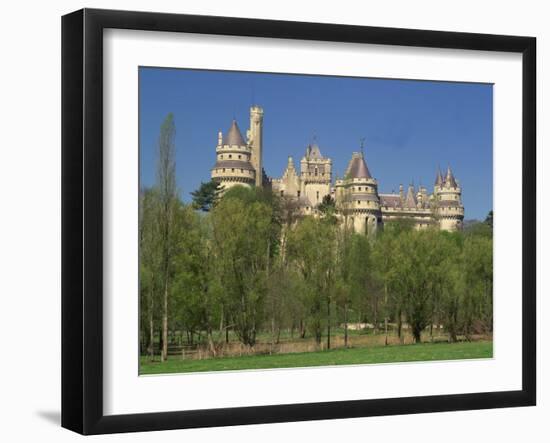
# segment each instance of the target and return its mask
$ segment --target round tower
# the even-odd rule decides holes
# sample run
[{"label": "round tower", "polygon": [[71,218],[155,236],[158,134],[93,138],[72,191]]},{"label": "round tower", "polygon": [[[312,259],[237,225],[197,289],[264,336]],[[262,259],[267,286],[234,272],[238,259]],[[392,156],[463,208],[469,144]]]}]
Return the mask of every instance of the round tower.
[{"label": "round tower", "polygon": [[262,157],[263,143],[263,120],[264,110],[259,106],[255,105],[250,108],[250,125],[248,133],[248,143],[251,148],[251,157],[250,161],[256,172],[255,185],[259,187],[263,185],[263,161]]},{"label": "round tower", "polygon": [[252,150],[248,144],[244,141],[236,121],[234,119],[225,137],[220,130],[218,134],[218,143],[216,149],[216,162],[211,171],[211,175],[212,179],[218,182],[223,186],[225,190],[236,185],[253,186],[256,181],[256,173],[255,169],[251,163]]},{"label": "round tower", "polygon": [[343,215],[349,225],[353,227],[355,232],[368,234],[375,233],[382,220],[377,182],[371,175],[366,163],[362,152],[354,152],[346,171],[344,178],[336,181],[336,199],[339,210]]},{"label": "round tower", "polygon": [[434,186],[434,194],[435,198],[434,207],[436,217],[439,221],[440,229],[450,231],[462,230],[464,215],[464,208],[461,199],[461,189],[457,181],[454,176],[450,167],[448,167],[445,177],[443,177],[440,170],[438,170]]}]

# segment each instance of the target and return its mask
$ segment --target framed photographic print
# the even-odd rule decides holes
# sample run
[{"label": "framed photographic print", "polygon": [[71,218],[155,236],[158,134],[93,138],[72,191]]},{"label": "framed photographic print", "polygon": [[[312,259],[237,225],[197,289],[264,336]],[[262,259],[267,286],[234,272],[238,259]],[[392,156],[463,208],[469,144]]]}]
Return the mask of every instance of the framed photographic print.
[{"label": "framed photographic print", "polygon": [[84,434],[93,434],[535,405],[536,400],[535,273],[536,241],[535,38],[233,18],[84,9],[62,17],[63,292],[62,299],[62,426]]}]

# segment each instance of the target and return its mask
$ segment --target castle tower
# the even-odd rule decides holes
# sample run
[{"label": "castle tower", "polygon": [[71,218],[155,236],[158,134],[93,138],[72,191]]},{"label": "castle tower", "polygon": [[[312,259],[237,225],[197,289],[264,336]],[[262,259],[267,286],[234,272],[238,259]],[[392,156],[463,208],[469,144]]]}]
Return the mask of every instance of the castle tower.
[{"label": "castle tower", "polygon": [[300,176],[301,180],[301,194],[310,202],[312,207],[318,206],[326,195],[330,195],[331,190],[332,170],[332,159],[323,157],[317,144],[313,143],[308,146],[300,164],[301,172]]},{"label": "castle tower", "polygon": [[362,152],[354,152],[347,168],[344,178],[336,181],[336,200],[337,206],[341,212],[348,220],[347,222],[354,228],[355,232],[371,234],[376,232],[382,220],[380,204],[380,199],[378,193],[378,183],[371,175],[366,163]]},{"label": "castle tower", "polygon": [[236,185],[253,186],[256,182],[257,173],[251,162],[252,150],[244,140],[242,136],[236,121],[234,119],[227,133],[224,137],[221,131],[218,134],[218,143],[216,149],[216,162],[214,166],[211,170],[211,176],[213,180],[217,181],[223,186],[225,190]]},{"label": "castle tower", "polygon": [[434,188],[435,204],[435,212],[436,216],[439,221],[440,229],[450,231],[462,230],[464,215],[464,208],[461,199],[461,189],[452,172],[449,166],[444,179],[440,170],[437,175]]},{"label": "castle tower", "polygon": [[248,139],[248,143],[251,149],[252,154],[251,157],[251,163],[256,172],[255,177],[255,186],[262,186],[263,182],[263,164],[262,160],[263,138],[263,109],[256,105],[255,105],[250,108],[250,127],[247,133]]}]

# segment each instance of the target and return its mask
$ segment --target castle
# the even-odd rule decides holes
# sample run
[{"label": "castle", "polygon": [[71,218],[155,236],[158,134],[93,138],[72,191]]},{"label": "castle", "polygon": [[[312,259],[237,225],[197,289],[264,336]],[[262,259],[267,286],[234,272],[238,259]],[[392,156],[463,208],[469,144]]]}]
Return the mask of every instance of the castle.
[{"label": "castle", "polygon": [[226,189],[236,185],[269,187],[278,194],[296,199],[303,213],[315,215],[319,205],[328,194],[334,199],[337,216],[348,223],[356,232],[373,233],[389,221],[401,219],[411,220],[417,229],[436,226],[443,230],[452,231],[463,229],[464,209],[461,198],[461,189],[449,166],[445,175],[438,169],[432,194],[428,194],[427,188],[421,186],[417,189],[411,184],[406,192],[401,184],[398,193],[384,194],[378,192],[378,182],[370,173],[363,152],[353,152],[343,178],[336,178],[333,184],[332,159],[323,156],[317,143],[310,144],[300,162],[300,171],[297,170],[292,157],[288,158],[287,166],[281,178],[269,178],[264,171],[262,161],[263,139],[263,108],[253,105],[250,109],[250,122],[245,141],[235,119],[225,135],[220,130],[216,150],[216,162],[211,171],[211,177]]}]

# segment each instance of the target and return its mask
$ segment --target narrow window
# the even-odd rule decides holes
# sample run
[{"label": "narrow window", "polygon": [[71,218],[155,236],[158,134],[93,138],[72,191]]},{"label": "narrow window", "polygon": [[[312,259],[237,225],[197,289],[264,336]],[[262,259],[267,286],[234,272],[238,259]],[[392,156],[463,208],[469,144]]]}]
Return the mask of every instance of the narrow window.
[{"label": "narrow window", "polygon": [[281,190],[280,193],[281,196],[284,196],[284,190]]},{"label": "narrow window", "polygon": [[298,190],[297,193],[297,197],[300,197],[300,192],[302,191]]}]

